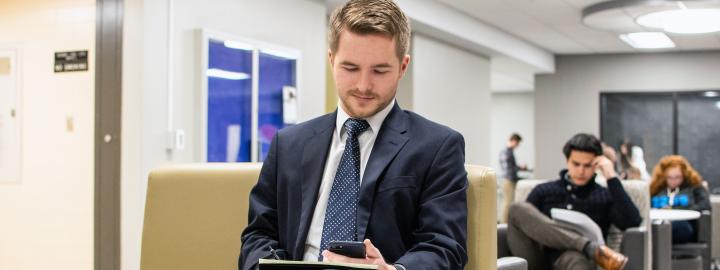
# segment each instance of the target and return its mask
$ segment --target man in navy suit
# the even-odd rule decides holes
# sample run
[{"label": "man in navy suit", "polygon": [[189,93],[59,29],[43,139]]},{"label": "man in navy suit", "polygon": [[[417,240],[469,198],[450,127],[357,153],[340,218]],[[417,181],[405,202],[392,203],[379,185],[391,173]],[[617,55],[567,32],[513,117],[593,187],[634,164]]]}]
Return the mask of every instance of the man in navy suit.
[{"label": "man in navy suit", "polygon": [[[380,269],[462,269],[466,263],[467,207],[466,202],[467,177],[464,165],[464,142],[462,134],[400,108],[395,100],[397,86],[407,69],[410,58],[408,54],[410,31],[407,18],[392,0],[351,0],[333,14],[330,23],[330,42],[329,57],[339,97],[339,108],[334,112],[282,130],[275,136],[262,168],[259,180],[250,195],[249,224],[243,232],[239,269],[253,269],[260,258],[271,258],[275,255],[288,260],[347,262],[378,265]],[[364,241],[366,258],[349,258],[326,250],[330,241]]]}]

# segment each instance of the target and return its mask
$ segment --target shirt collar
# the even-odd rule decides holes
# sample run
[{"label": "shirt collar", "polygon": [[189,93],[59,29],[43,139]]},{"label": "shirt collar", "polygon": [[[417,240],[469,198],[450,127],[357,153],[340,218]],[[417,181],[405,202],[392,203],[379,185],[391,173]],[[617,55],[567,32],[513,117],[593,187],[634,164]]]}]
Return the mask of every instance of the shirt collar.
[{"label": "shirt collar", "polygon": [[[380,111],[370,117],[364,118],[368,123],[370,127],[369,129],[375,134],[379,134],[379,131],[385,119],[392,109],[395,103],[395,99],[393,99],[387,106]],[[346,120],[351,117],[343,110],[342,106],[338,106],[337,114],[336,119],[336,129],[335,131],[338,137],[341,137],[342,133],[345,129],[344,124]],[[337,102],[340,104],[341,100]]]},{"label": "shirt collar", "polygon": [[571,179],[570,178],[568,169],[562,169],[560,173],[561,179],[567,184],[571,185],[573,188],[579,190],[577,191],[582,191],[591,189],[594,185],[597,174],[594,174],[591,178],[585,185],[579,186],[575,185]]}]

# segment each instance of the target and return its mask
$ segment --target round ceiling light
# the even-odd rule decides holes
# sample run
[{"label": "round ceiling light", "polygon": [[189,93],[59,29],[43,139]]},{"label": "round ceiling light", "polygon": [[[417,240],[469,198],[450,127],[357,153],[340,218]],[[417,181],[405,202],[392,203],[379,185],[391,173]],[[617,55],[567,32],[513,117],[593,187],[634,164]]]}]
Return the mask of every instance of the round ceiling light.
[{"label": "round ceiling light", "polygon": [[582,12],[583,23],[590,27],[622,33],[652,31],[658,29],[670,33],[706,33],[720,31],[720,0],[611,0],[597,3],[584,8]]},{"label": "round ceiling light", "polygon": [[645,15],[640,16],[635,20],[638,24],[649,27],[662,29],[667,32],[682,34],[691,34],[708,33],[720,31],[720,9],[677,9],[675,10],[670,10],[650,13]]}]

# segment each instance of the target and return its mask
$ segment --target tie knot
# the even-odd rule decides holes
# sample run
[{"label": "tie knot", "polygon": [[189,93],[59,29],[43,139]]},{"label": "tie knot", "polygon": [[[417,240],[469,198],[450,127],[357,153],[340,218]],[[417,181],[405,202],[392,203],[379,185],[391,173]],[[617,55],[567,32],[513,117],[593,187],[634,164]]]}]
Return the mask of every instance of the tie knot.
[{"label": "tie knot", "polygon": [[348,134],[348,136],[354,137],[359,134],[360,134],[369,128],[369,124],[366,120],[358,119],[348,118],[344,124],[345,127]]}]

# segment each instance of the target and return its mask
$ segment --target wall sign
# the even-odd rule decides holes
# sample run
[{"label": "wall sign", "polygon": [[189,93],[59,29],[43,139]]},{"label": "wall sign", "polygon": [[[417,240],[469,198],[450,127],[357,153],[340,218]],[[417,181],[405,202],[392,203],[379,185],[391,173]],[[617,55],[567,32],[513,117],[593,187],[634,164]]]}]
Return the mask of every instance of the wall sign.
[{"label": "wall sign", "polygon": [[84,71],[88,71],[88,50],[82,51],[56,52],[55,59],[54,70],[56,73],[61,72]]}]

